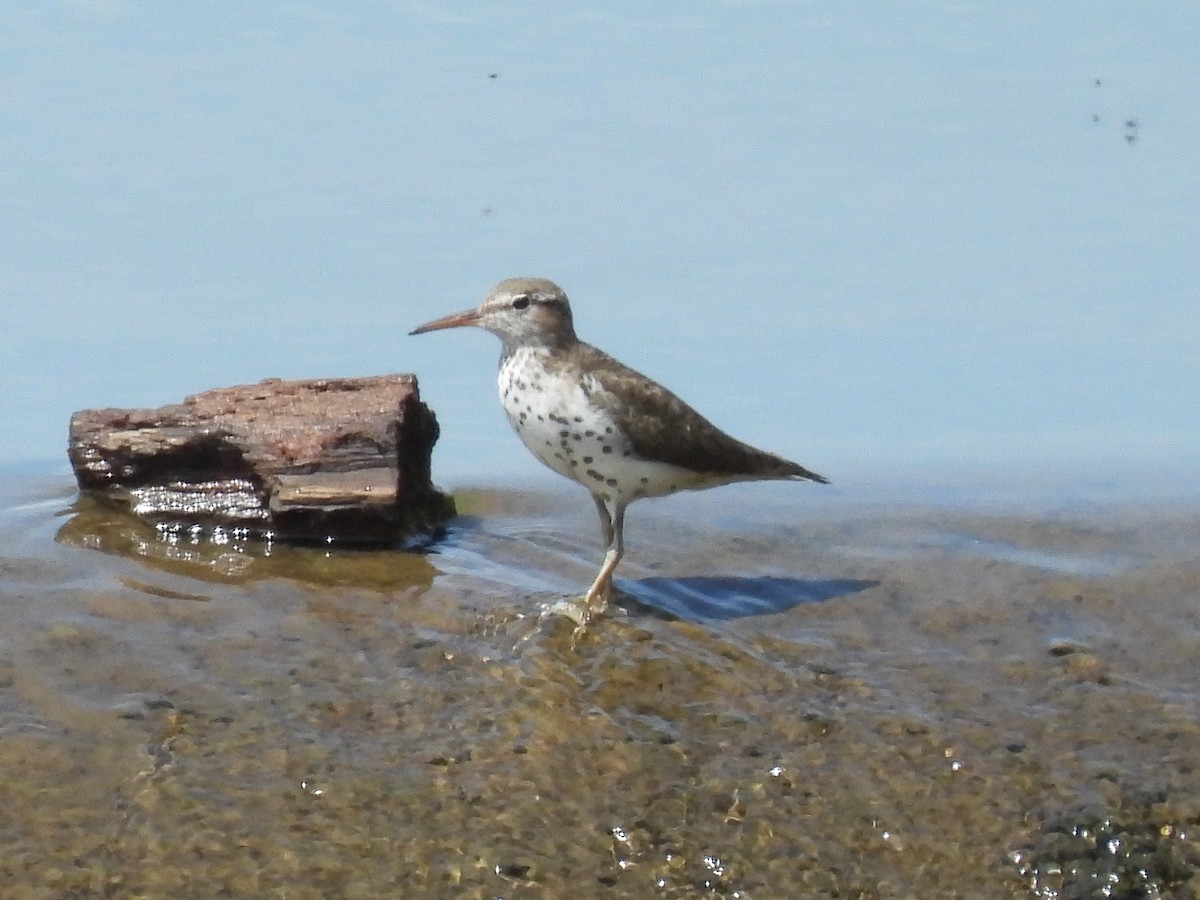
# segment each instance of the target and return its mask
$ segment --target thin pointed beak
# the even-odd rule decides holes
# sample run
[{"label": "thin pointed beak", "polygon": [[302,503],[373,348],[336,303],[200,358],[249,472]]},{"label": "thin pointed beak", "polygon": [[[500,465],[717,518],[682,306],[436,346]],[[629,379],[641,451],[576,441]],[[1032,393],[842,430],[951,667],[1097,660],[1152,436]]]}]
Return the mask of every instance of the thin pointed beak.
[{"label": "thin pointed beak", "polygon": [[477,310],[473,309],[445,316],[422,325],[410,331],[408,335],[417,335],[432,331],[459,327],[474,326],[479,324],[480,316]]}]

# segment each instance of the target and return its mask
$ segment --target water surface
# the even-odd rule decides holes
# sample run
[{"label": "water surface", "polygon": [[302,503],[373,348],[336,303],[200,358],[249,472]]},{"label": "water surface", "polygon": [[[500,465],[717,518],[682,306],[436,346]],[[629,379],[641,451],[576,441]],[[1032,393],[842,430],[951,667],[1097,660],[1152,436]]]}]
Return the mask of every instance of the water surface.
[{"label": "water surface", "polygon": [[711,1],[673,10],[630,4],[384,4],[263,3],[217,10],[111,1],[4,5],[0,10],[4,131],[0,176],[12,226],[0,250],[0,325],[17,339],[0,346],[0,366],[17,385],[0,396],[0,459],[58,459],[69,412],[86,406],[155,406],[210,387],[264,379],[416,371],[445,428],[438,464],[446,475],[528,477],[537,467],[505,433],[494,399],[492,338],[456,334],[403,337],[418,322],[477,303],[495,281],[519,274],[553,278],[574,298],[581,335],[669,385],[725,428],[840,480],[843,466],[907,463],[1158,464],[1193,460],[1200,437],[1200,318],[1196,314],[1200,134],[1194,42],[1200,11],[1187,4],[1065,3],[1041,11],[979,2],[910,5]]},{"label": "water surface", "polygon": [[[1198,740],[1200,347],[1197,9],[1187,4],[1067,3],[1039,9],[980,3],[701,2],[691,6],[276,2],[191,8],[91,0],[0,5],[0,176],[9,226],[0,248],[0,474],[0,800],[7,814],[0,891],[7,896],[982,897],[1186,896],[1195,892]],[[63,462],[67,417],[79,407],[153,406],[213,387],[276,377],[350,376],[414,370],[443,427],[433,470],[464,512],[424,553],[322,551],[163,537],[77,497]],[[730,432],[811,466],[833,486],[740,486],[634,506],[619,582],[627,615],[608,619],[572,651],[568,625],[539,611],[590,582],[600,555],[590,502],[540,470],[507,429],[494,397],[495,340],[466,332],[404,338],[413,325],[478,302],[492,283],[515,274],[552,277],[571,293],[581,335],[664,382]]]},{"label": "water surface", "polygon": [[74,496],[61,475],[7,493],[0,528],[4,668],[0,682],[2,796],[11,823],[0,885],[33,896],[564,896],[1082,896],[1094,884],[1116,884],[1130,896],[1169,896],[1192,876],[1200,818],[1194,786],[1200,739],[1197,507],[1149,508],[1126,502],[1019,512],[877,502],[803,504],[796,485],[689,496],[633,507],[619,586],[624,614],[606,618],[572,649],[571,623],[540,611],[587,584],[601,555],[590,505],[574,494],[461,490],[464,514],[428,552],[410,554],[179,542]]}]

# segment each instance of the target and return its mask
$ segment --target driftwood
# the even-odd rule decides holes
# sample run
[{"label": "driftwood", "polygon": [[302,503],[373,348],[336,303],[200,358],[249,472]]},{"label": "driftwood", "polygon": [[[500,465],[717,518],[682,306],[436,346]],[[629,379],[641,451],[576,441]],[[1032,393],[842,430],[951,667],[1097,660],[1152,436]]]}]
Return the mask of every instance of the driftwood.
[{"label": "driftwood", "polygon": [[134,514],[159,524],[231,529],[272,540],[392,543],[435,527],[454,513],[452,500],[430,484],[430,455],[439,432],[435,416],[420,399],[415,375],[399,374],[373,377],[290,381],[270,379],[257,384],[214,389],[156,409],[107,409],[79,411],[71,417],[69,453],[79,487],[130,509]]}]

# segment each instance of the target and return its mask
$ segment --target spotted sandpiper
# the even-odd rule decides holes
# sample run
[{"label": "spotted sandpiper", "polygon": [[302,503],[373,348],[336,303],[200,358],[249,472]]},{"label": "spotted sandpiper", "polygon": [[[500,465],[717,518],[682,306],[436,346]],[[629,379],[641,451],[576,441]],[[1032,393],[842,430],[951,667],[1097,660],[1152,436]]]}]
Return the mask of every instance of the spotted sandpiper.
[{"label": "spotted sandpiper", "polygon": [[591,493],[599,515],[606,548],[601,570],[584,596],[577,635],[605,608],[612,589],[613,573],[623,554],[623,526],[626,507],[634,500],[750,480],[783,479],[826,482],[826,478],[779,456],[755,448],[726,434],[665,388],[576,337],[567,295],[555,283],[541,278],[513,278],[498,283],[478,308],[439,318],[415,329],[409,334],[476,325],[498,336],[503,344],[498,377],[499,396],[508,419],[527,448],[550,469],[585,486]]}]

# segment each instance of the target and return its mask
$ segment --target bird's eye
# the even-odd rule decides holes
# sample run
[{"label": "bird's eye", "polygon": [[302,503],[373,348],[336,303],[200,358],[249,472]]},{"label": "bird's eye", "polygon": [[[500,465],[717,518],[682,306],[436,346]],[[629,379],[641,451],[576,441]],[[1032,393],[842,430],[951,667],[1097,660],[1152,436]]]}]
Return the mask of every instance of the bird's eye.
[{"label": "bird's eye", "polygon": [[524,310],[529,306],[530,300],[528,296],[519,296],[513,300],[512,307],[517,310]]}]

